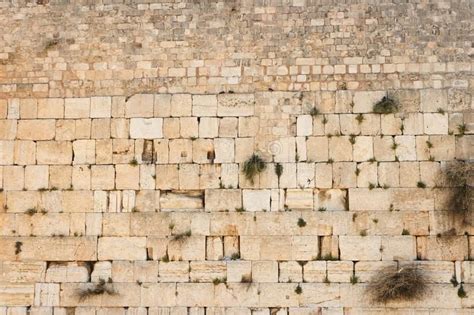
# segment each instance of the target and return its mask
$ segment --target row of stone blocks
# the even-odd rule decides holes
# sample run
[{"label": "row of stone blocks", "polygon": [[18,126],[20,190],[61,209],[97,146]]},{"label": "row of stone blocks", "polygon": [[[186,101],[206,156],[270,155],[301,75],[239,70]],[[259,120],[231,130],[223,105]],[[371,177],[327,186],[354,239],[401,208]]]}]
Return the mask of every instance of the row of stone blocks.
[{"label": "row of stone blocks", "polygon": [[453,206],[449,202],[453,192],[450,188],[370,188],[330,189],[220,189],[188,190],[184,191],[174,190],[154,190],[150,189],[114,191],[90,190],[66,190],[58,191],[54,189],[41,191],[6,191],[0,192],[0,203],[3,212],[18,213],[29,212],[58,213],[67,212],[78,213],[101,212],[148,212],[185,210],[190,211],[224,212],[247,211],[289,211],[293,210],[344,211],[398,211],[402,210],[413,211],[435,211],[452,210]]}]

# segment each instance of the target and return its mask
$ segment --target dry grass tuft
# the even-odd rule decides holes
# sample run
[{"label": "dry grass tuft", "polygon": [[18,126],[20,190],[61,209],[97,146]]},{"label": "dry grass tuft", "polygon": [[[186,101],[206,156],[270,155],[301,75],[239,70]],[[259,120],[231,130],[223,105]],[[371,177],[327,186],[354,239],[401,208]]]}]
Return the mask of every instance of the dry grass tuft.
[{"label": "dry grass tuft", "polygon": [[111,278],[107,283],[104,279],[100,279],[98,283],[94,284],[93,285],[83,289],[80,289],[78,292],[79,297],[79,301],[83,301],[88,298],[93,296],[105,294],[112,295],[117,295],[118,293],[113,289],[111,282],[112,284]]},{"label": "dry grass tuft", "polygon": [[377,303],[384,303],[392,301],[406,301],[418,299],[424,296],[427,290],[427,279],[420,269],[415,266],[405,266],[400,268],[388,267],[381,270],[372,278],[367,289],[373,301]]},{"label": "dry grass tuft", "polygon": [[474,163],[467,161],[457,161],[448,164],[442,174],[442,180],[446,186],[452,189],[452,191],[446,205],[448,209],[453,211],[456,213],[466,213],[474,209],[474,191],[473,187],[474,177]]},{"label": "dry grass tuft", "polygon": [[266,165],[262,158],[257,155],[258,154],[254,154],[244,163],[242,172],[243,172],[247,180],[249,180],[253,185],[254,183],[254,177],[266,169]]}]

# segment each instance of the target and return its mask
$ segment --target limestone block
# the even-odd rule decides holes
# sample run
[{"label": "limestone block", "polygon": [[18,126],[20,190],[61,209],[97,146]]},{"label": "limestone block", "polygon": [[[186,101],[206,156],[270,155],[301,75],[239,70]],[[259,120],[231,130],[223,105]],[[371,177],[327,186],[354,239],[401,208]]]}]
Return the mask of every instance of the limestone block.
[{"label": "limestone block", "polygon": [[237,189],[209,189],[205,191],[205,209],[208,211],[222,211],[227,209],[232,210],[243,207],[242,206],[241,191]]},{"label": "limestone block", "polygon": [[311,136],[312,134],[313,128],[312,123],[314,118],[310,115],[302,115],[297,117],[297,135],[300,136]]},{"label": "limestone block", "polygon": [[352,146],[349,141],[349,138],[344,136],[340,136],[342,137],[331,137],[329,140],[329,158],[334,160],[335,161],[350,161],[353,159],[352,152]]},{"label": "limestone block", "polygon": [[87,166],[81,165],[76,165],[73,167],[72,174],[72,181],[75,185],[74,188],[78,190],[90,190],[90,181],[91,183],[90,174],[90,170]]},{"label": "limestone block", "polygon": [[111,119],[107,118],[101,118],[97,119],[93,119],[92,121],[91,128],[91,138],[94,139],[109,139],[111,136]]},{"label": "limestone block", "polygon": [[427,134],[433,135],[440,134],[448,134],[448,115],[443,114],[439,113],[424,113],[424,133]]},{"label": "limestone block", "polygon": [[296,141],[294,137],[288,137],[284,138],[280,138],[275,146],[279,149],[274,150],[276,151],[273,157],[275,162],[286,163],[291,162],[295,162],[297,157],[296,150]]},{"label": "limestone block", "polygon": [[19,140],[14,142],[14,163],[20,165],[35,164],[36,162],[36,142],[32,141],[23,141]]},{"label": "limestone block", "polygon": [[318,115],[313,117],[313,135],[318,136],[320,136],[325,135],[325,131],[326,119],[325,115]]},{"label": "limestone block", "polygon": [[280,262],[279,265],[279,282],[302,282],[303,277],[302,276],[302,267],[298,262],[294,261],[290,261],[286,262]]},{"label": "limestone block", "polygon": [[189,262],[179,261],[171,261],[169,262],[159,262],[158,279],[159,282],[189,282]]},{"label": "limestone block", "polygon": [[64,110],[65,118],[89,118],[90,116],[90,98],[66,98],[65,101],[65,108]]},{"label": "limestone block", "polygon": [[158,164],[167,164],[169,160],[169,153],[168,148],[169,140],[165,139],[160,139],[162,140],[155,139],[153,142],[154,154],[154,158],[156,159],[155,163]]},{"label": "limestone block", "polygon": [[159,210],[160,208],[159,202],[160,198],[160,190],[155,190],[151,189],[149,190],[145,190],[141,189],[143,190],[138,191],[136,195],[136,199],[135,203],[136,209],[137,209],[141,212],[154,212]]},{"label": "limestone block", "polygon": [[192,112],[192,99],[190,94],[173,94],[171,98],[171,116],[175,117],[190,116],[191,116]]},{"label": "limestone block", "polygon": [[197,138],[199,135],[199,127],[198,118],[194,117],[181,117],[183,118],[179,118],[180,126],[179,131],[180,129],[180,136],[183,138]]},{"label": "limestone block", "polygon": [[116,188],[119,189],[135,189],[135,190],[139,188],[139,167],[133,165],[119,164],[115,166],[116,176]]},{"label": "limestone block", "polygon": [[218,132],[219,122],[218,118],[210,117],[202,117],[199,122],[199,137],[202,138],[215,138],[218,136]]},{"label": "limestone block", "polygon": [[260,295],[259,294],[260,300],[259,307],[270,307],[273,305],[278,305],[282,307],[288,307],[292,306],[295,307],[299,305],[298,301],[300,296],[294,292],[298,284],[286,283],[262,283],[259,285]]},{"label": "limestone block", "polygon": [[20,115],[21,119],[33,119],[37,118],[37,100],[35,99],[20,99]]},{"label": "limestone block", "polygon": [[78,140],[73,142],[73,147],[74,157],[73,164],[94,164],[95,162],[96,150],[95,145],[95,141],[93,140]]},{"label": "limestone block", "polygon": [[169,94],[155,94],[154,97],[154,116],[157,117],[170,117],[171,113],[171,95]]},{"label": "limestone block", "polygon": [[[455,263],[450,261],[415,261],[416,265],[425,273],[429,281],[433,283],[450,283],[453,277],[455,268]],[[465,263],[466,262],[462,262],[463,268]],[[464,282],[469,282],[468,280]]]},{"label": "limestone block", "polygon": [[226,277],[226,263],[222,261],[202,261],[204,262],[196,261],[192,261],[190,264],[190,278],[191,282],[211,282],[215,279],[222,279]]},{"label": "limestone block", "polygon": [[24,181],[24,173],[25,171],[23,166],[5,166],[3,171],[3,175],[5,179],[4,182],[3,188],[6,190],[22,190],[24,187],[25,182]]},{"label": "limestone block", "polygon": [[331,188],[333,183],[332,164],[326,163],[317,163],[315,169],[316,174],[315,175],[315,187],[320,188]]},{"label": "limestone block", "polygon": [[330,282],[335,282],[346,283],[350,282],[351,277],[353,274],[353,262],[349,261],[327,261],[327,277]]},{"label": "limestone block", "polygon": [[397,163],[381,162],[382,163],[378,163],[378,182],[381,186],[386,185],[390,186],[391,187],[399,187],[400,182],[399,181],[399,164]]},{"label": "limestone block", "polygon": [[407,135],[414,135],[423,134],[424,129],[423,126],[424,126],[423,119],[423,114],[421,113],[408,113],[405,117],[404,122],[403,120],[404,129],[403,133]]},{"label": "limestone block", "polygon": [[169,141],[169,163],[188,163],[192,162],[192,141],[187,139],[174,139]]},{"label": "limestone block", "polygon": [[73,140],[76,138],[76,121],[71,119],[69,120],[57,120],[56,123],[56,135],[55,139],[58,141]]},{"label": "limestone block", "polygon": [[421,110],[424,112],[436,112],[440,109],[447,110],[448,108],[447,91],[439,89],[424,89],[420,91],[420,100]]},{"label": "limestone block", "polygon": [[146,237],[100,237],[98,244],[98,256],[99,260],[146,260],[147,255],[146,252]]},{"label": "limestone block", "polygon": [[396,151],[396,155],[400,161],[413,161],[417,159],[416,154],[415,136],[396,136],[394,139],[394,143],[396,143],[397,147],[395,151]]},{"label": "limestone block", "polygon": [[112,119],[111,122],[111,137],[114,138],[128,138],[129,132],[129,124],[130,120],[126,119],[119,118],[117,119]]},{"label": "limestone block", "polygon": [[349,189],[349,209],[357,211],[370,210],[389,210],[390,206],[391,196],[389,191],[384,189],[371,189],[373,190],[365,189]]},{"label": "limestone block", "polygon": [[177,165],[156,165],[156,188],[165,190],[172,189],[179,189],[179,182],[178,169]]},{"label": "limestone block", "polygon": [[341,260],[351,260],[355,261],[368,260],[380,260],[382,256],[381,249],[381,236],[348,236],[340,235],[339,238],[340,251],[341,255]]},{"label": "limestone block", "polygon": [[217,96],[215,95],[193,95],[192,98],[192,115],[195,116],[216,116],[217,112]]},{"label": "limestone block", "polygon": [[374,149],[374,158],[378,161],[394,161],[395,159],[395,152],[392,148],[393,144],[393,141],[391,137],[375,137],[374,139],[373,137]]},{"label": "limestone block", "polygon": [[400,165],[400,186],[403,187],[416,187],[420,179],[419,164],[418,162],[401,162]]},{"label": "limestone block", "polygon": [[[82,260],[84,261],[95,260],[96,258],[96,237],[21,237],[23,238],[9,239],[0,239],[0,260],[14,260],[16,259],[27,260],[61,261]],[[15,255],[15,244],[18,240],[22,242],[21,252],[17,255]]]},{"label": "limestone block", "polygon": [[426,260],[446,260],[450,261],[461,260],[466,260],[469,254],[468,251],[468,242],[467,237],[463,236],[456,236],[444,237],[431,236],[427,237],[417,237],[417,252],[419,259]]},{"label": "limestone block", "polygon": [[130,213],[107,213],[103,215],[102,231],[102,235],[107,236],[125,236],[130,234]]},{"label": "limestone block", "polygon": [[346,210],[346,205],[347,191],[338,189],[320,190],[316,189],[314,192],[314,210],[320,210],[324,209],[324,211],[328,210],[329,211],[342,211]]},{"label": "limestone block", "polygon": [[48,282],[87,282],[89,279],[89,271],[86,265],[82,263],[72,262],[68,262],[66,263],[52,263],[48,268],[46,272],[46,276],[45,281]]},{"label": "limestone block", "polygon": [[[377,185],[378,181],[377,176],[377,163],[364,162],[360,163],[357,167],[359,171],[359,173],[357,177],[357,187],[368,187],[372,184],[373,185]],[[398,172],[398,167],[397,170]]]},{"label": "limestone block", "polygon": [[143,138],[147,139],[162,138],[163,136],[163,118],[132,118],[130,121],[130,138]]},{"label": "limestone block", "polygon": [[234,162],[235,152],[235,146],[234,141],[233,139],[225,138],[217,138],[214,140],[215,156],[214,162],[217,163],[230,163]]},{"label": "limestone block", "polygon": [[135,262],[134,263],[134,279],[136,282],[147,283],[152,283],[157,281],[158,273],[158,266],[159,266],[157,261],[137,261]]},{"label": "limestone block", "polygon": [[62,204],[64,212],[91,212],[93,208],[93,196],[91,191],[62,191]]},{"label": "limestone block", "polygon": [[168,245],[168,253],[170,260],[174,261],[179,260],[205,260],[206,250],[205,251],[206,241],[204,236],[193,236],[188,237],[182,241],[180,240],[171,240]]},{"label": "limestone block", "polygon": [[364,136],[359,136],[355,138],[355,143],[353,146],[353,157],[354,161],[363,162],[361,161],[366,161],[374,157],[373,146],[373,139],[372,137]]},{"label": "limestone block", "polygon": [[273,283],[278,282],[278,275],[279,273],[278,262],[274,261],[251,261],[252,273],[252,279],[254,282],[261,283],[268,282]]},{"label": "limestone block", "polygon": [[315,186],[315,164],[313,163],[298,163],[297,166],[297,186],[300,187],[307,188],[311,188]]},{"label": "limestone block", "polygon": [[372,112],[374,104],[382,99],[386,95],[386,91],[357,91],[354,93],[353,102],[354,102],[353,111],[355,113],[367,113]]},{"label": "limestone block", "polygon": [[356,115],[352,114],[346,114],[344,115],[340,115],[341,134],[346,135],[356,135],[361,133],[360,126],[359,122],[356,119]]},{"label": "limestone block", "polygon": [[352,104],[353,96],[351,91],[345,90],[337,90],[335,94],[335,112],[338,113],[350,113],[352,110]]},{"label": "limestone block", "polygon": [[412,236],[408,235],[402,236],[388,236],[382,238],[382,260],[387,260],[391,261],[394,260],[398,261],[403,260],[405,261],[416,260],[416,238]]},{"label": "limestone block", "polygon": [[432,190],[420,188],[421,189],[416,188],[412,189],[409,188],[405,189],[392,189],[392,202],[395,209],[401,210],[424,211],[434,210],[434,193]]},{"label": "limestone block", "polygon": [[7,193],[6,204],[9,212],[24,212],[29,209],[37,207],[39,205],[41,196],[38,192],[34,191],[10,191]]},{"label": "limestone block", "polygon": [[201,164],[200,167],[199,188],[202,189],[219,188],[221,184],[220,180],[221,168],[219,164]]},{"label": "limestone block", "polygon": [[222,260],[224,256],[223,249],[223,238],[221,237],[215,237],[210,236],[206,237],[206,259],[209,260]]},{"label": "limestone block", "polygon": [[110,190],[114,189],[115,183],[115,170],[113,165],[93,165],[91,168],[91,188],[95,190],[95,189],[106,190]]},{"label": "limestone block", "polygon": [[77,119],[79,120],[75,120],[75,122],[74,137],[77,139],[86,139],[90,138],[91,134],[91,119]]},{"label": "limestone block", "polygon": [[328,160],[329,152],[329,142],[327,137],[309,137],[307,141],[306,140],[307,148],[306,146],[307,152],[307,159],[310,161],[315,162],[326,161]]},{"label": "limestone block", "polygon": [[37,112],[37,117],[41,119],[48,118],[58,118],[56,119],[64,118],[64,109],[65,111],[64,99],[58,98],[45,98],[43,99],[38,99]]},{"label": "limestone block", "polygon": [[[14,283],[2,283],[0,286],[0,300],[3,306],[33,305],[34,299],[34,295],[35,291],[34,288],[34,284],[30,283],[22,284]],[[14,307],[8,309],[12,311],[8,313],[9,314],[21,314],[20,310],[16,312]],[[26,308],[24,313],[26,315]],[[7,314],[7,313],[6,310],[4,314]]]},{"label": "limestone block", "polygon": [[36,190],[42,188],[49,188],[48,183],[49,175],[48,166],[36,165],[30,165],[25,167],[25,187],[29,190]]},{"label": "limestone block", "polygon": [[235,117],[224,117],[219,120],[219,137],[233,137],[233,138],[237,137],[238,127],[238,119]]},{"label": "limestone block", "polygon": [[[0,139],[3,140],[12,140],[16,138],[18,126],[17,120],[0,120]],[[35,120],[30,120],[33,121]]]},{"label": "limestone block", "polygon": [[17,139],[24,140],[52,140],[55,136],[55,120],[51,119],[42,119],[40,120],[19,120],[18,122]]},{"label": "limestone block", "polygon": [[356,167],[356,163],[348,162],[333,163],[333,188],[346,188],[355,187],[357,184]]},{"label": "limestone block", "polygon": [[385,115],[381,115],[381,134],[384,135],[398,135],[402,134],[402,130],[403,122],[401,118],[398,114],[383,114]]},{"label": "limestone block", "polygon": [[271,193],[270,190],[242,190],[243,207],[248,211],[264,211],[262,210],[269,211],[270,209],[270,197]]},{"label": "limestone block", "polygon": [[238,122],[238,129],[239,137],[254,137],[258,135],[260,125],[260,121],[258,117],[239,117]]},{"label": "limestone block", "polygon": [[39,282],[44,281],[46,268],[46,262],[36,262],[32,261],[30,262],[8,261],[2,261],[0,264],[0,270],[2,271],[0,274],[0,281],[4,283],[14,283]]},{"label": "limestone block", "polygon": [[110,97],[91,97],[91,118],[107,118],[111,117],[112,98]]},{"label": "limestone block", "polygon": [[286,193],[285,205],[290,209],[295,210],[313,210],[313,193],[312,189],[288,189]]},{"label": "limestone block", "polygon": [[180,136],[180,119],[178,118],[166,118],[164,119],[163,120],[163,137],[168,139],[175,138],[179,138]]},{"label": "limestone block", "polygon": [[283,172],[279,180],[279,187],[282,188],[296,188],[297,186],[297,179],[296,164],[294,163],[282,163],[283,168]]},{"label": "limestone block", "polygon": [[226,270],[227,270],[226,276],[227,282],[242,282],[243,279],[251,279],[253,282],[252,273],[252,263],[249,261],[227,261],[227,266]]},{"label": "limestone block", "polygon": [[381,134],[381,116],[377,114],[365,114],[363,115],[364,119],[360,125],[360,130],[362,135],[377,135]]},{"label": "limestone block", "polygon": [[179,170],[179,188],[182,190],[199,189],[199,165],[195,164],[181,164]]},{"label": "limestone block", "polygon": [[71,164],[72,160],[72,143],[65,141],[41,141],[37,143],[37,164]]},{"label": "limestone block", "polygon": [[[459,139],[455,144],[456,140],[454,136],[445,135],[447,136],[430,136],[428,140],[432,143],[432,147],[429,150],[430,155],[434,157],[438,161],[448,161],[453,159],[458,158],[456,152],[460,146],[459,143]],[[466,156],[468,157],[471,155],[469,154]],[[426,141],[424,144],[426,145]]]},{"label": "limestone block", "polygon": [[199,307],[210,306],[214,306],[215,301],[214,296],[215,286],[211,283],[180,283],[176,285],[177,297],[176,305],[195,306],[193,307],[201,306]]},{"label": "limestone block", "polygon": [[154,113],[154,95],[150,94],[136,94],[131,96],[127,101],[126,99],[125,108],[125,117],[129,118],[132,117],[153,117]]},{"label": "limestone block", "polygon": [[235,139],[235,162],[240,163],[244,162],[245,161],[250,157],[251,157],[254,152],[254,138],[239,138]]},{"label": "limestone block", "polygon": [[250,116],[254,115],[255,100],[253,94],[219,94],[217,98],[218,103],[217,110],[217,116],[237,116],[239,117],[244,116]]},{"label": "limestone block", "polygon": [[199,209],[203,208],[203,197],[199,191],[188,191],[184,192],[166,192],[160,195],[160,206],[162,210],[183,209]]},{"label": "limestone block", "polygon": [[325,133],[325,135],[329,136],[333,136],[340,135],[341,133],[341,129],[340,118],[339,120],[340,115],[328,114],[330,115],[325,115],[326,121],[324,125]]},{"label": "limestone block", "polygon": [[327,266],[327,262],[325,261],[308,261],[303,267],[303,278],[304,282],[323,282],[325,279],[327,274],[326,272]]}]

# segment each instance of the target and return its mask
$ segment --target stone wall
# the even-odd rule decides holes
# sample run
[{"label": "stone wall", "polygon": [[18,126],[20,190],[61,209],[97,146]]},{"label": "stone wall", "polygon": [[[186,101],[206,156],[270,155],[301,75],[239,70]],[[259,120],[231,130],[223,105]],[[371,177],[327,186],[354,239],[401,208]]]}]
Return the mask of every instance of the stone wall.
[{"label": "stone wall", "polygon": [[[473,5],[470,1],[399,3],[392,1],[279,0],[271,1],[44,1],[0,1],[0,49],[0,315],[33,314],[181,314],[185,315],[252,314],[272,315],[331,314],[470,314],[474,307],[474,218],[452,215],[451,192],[440,175],[455,160],[470,161],[474,158],[472,49]],[[422,299],[377,304],[370,299],[366,288],[382,267],[414,264],[428,276],[428,291]],[[250,179],[243,166],[254,153],[263,159],[265,168]],[[386,96],[400,106],[395,113],[375,114],[373,106]],[[460,287],[468,294],[461,299]]]}]

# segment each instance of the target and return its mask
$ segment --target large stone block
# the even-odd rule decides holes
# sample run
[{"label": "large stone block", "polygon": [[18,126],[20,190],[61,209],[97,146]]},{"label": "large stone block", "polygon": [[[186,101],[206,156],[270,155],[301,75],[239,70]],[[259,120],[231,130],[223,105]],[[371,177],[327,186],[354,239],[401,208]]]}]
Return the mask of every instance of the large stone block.
[{"label": "large stone block", "polygon": [[100,237],[98,244],[98,260],[146,260],[147,256],[146,251],[146,237]]},{"label": "large stone block", "polygon": [[71,164],[72,160],[72,146],[71,142],[63,141],[41,141],[37,143],[37,164]]},{"label": "large stone block", "polygon": [[163,118],[132,118],[130,121],[130,137],[135,139],[140,138],[148,139],[161,138],[163,137]]},{"label": "large stone block", "polygon": [[242,207],[241,191],[236,189],[209,189],[205,191],[205,209],[209,211],[215,211],[234,210]]},{"label": "large stone block", "polygon": [[250,116],[254,115],[255,101],[253,94],[218,94],[218,99],[217,116]]},{"label": "large stone block", "polygon": [[382,244],[380,236],[339,236],[340,254],[342,260],[365,261],[369,261],[380,260],[382,256],[381,247]]},{"label": "large stone block", "polygon": [[125,117],[153,117],[154,113],[154,95],[150,94],[135,94],[128,99],[125,104]]},{"label": "large stone block", "polygon": [[18,122],[17,139],[26,140],[50,140],[54,138],[56,129],[55,120],[51,119],[43,119],[39,120],[21,120]]}]

